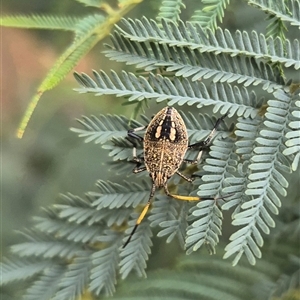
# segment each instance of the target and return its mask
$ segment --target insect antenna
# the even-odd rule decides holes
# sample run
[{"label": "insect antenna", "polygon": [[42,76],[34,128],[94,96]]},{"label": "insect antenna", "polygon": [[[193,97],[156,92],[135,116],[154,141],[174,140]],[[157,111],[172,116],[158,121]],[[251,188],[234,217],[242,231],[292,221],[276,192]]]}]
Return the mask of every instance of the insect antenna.
[{"label": "insect antenna", "polygon": [[130,234],[130,235],[122,247],[123,248],[125,248],[127,246],[136,230],[139,224],[135,224],[135,225],[131,233]]},{"label": "insect antenna", "polygon": [[152,185],[151,190],[148,201],[147,202],[141,213],[138,218],[134,227],[128,238],[124,244],[122,248],[125,248],[130,241],[136,230],[139,224],[141,223],[145,216],[149,208],[152,201],[152,199],[154,195],[156,187],[153,181]]}]

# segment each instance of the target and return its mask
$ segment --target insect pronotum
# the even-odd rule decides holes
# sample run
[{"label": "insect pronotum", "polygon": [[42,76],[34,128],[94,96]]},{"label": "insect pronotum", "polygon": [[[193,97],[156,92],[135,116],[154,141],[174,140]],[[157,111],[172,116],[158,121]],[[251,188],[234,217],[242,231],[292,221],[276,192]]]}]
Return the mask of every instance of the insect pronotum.
[{"label": "insect pronotum", "polygon": [[[123,246],[123,248],[129,243],[138,226],[144,218],[149,208],[156,189],[163,187],[167,195],[178,200],[193,201],[198,201],[202,198],[195,196],[187,196],[172,194],[168,191],[167,181],[176,173],[188,182],[192,182],[193,178],[188,177],[178,171],[179,168],[183,162],[195,164],[199,161],[205,148],[210,144],[217,128],[226,115],[223,116],[217,120],[212,130],[205,140],[189,145],[188,142],[188,135],[185,123],[176,109],[172,107],[165,107],[156,114],[151,121],[148,126],[141,127],[128,130],[128,134],[127,139],[133,144],[133,159],[137,166],[132,170],[135,174],[147,170],[152,180],[152,186],[148,201],[137,220],[135,225],[131,233]],[[199,148],[198,154],[195,160],[190,160],[184,159],[187,150],[193,148]],[[143,146],[144,154],[143,158],[137,156],[136,151],[137,146],[135,140],[143,141]],[[140,131],[146,129],[144,136],[143,138],[135,133]]]}]

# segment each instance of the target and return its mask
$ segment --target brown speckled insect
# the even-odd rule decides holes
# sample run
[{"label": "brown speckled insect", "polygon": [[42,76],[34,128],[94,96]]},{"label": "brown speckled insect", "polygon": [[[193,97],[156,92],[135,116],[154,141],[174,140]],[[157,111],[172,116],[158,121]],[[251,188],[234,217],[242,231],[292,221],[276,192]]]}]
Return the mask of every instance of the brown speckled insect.
[{"label": "brown speckled insect", "polygon": [[[183,162],[195,164],[200,160],[203,151],[210,143],[220,123],[225,117],[225,115],[218,119],[213,129],[205,140],[189,145],[188,142],[188,136],[186,126],[182,118],[176,109],[172,107],[165,107],[156,114],[151,121],[148,126],[128,130],[128,139],[133,145],[133,159],[137,164],[132,172],[137,173],[147,170],[152,180],[152,186],[148,201],[137,220],[135,226],[127,240],[123,246],[123,248],[129,243],[138,226],[144,218],[149,208],[156,189],[163,187],[167,195],[178,200],[193,201],[198,201],[202,198],[195,196],[186,196],[171,194],[168,189],[167,182],[175,173],[189,182],[193,182],[193,178],[188,177],[178,171],[179,168]],[[195,160],[190,160],[184,159],[187,149],[199,147],[199,151]],[[143,142],[144,154],[143,158],[137,157],[136,150],[136,144],[135,139]],[[146,128],[144,139],[135,133]]]}]

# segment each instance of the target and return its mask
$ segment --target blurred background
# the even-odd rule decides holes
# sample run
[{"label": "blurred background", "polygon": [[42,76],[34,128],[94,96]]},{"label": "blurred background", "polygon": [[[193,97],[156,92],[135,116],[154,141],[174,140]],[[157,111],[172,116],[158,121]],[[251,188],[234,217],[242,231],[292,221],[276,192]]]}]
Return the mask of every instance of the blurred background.
[{"label": "blurred background", "polygon": [[[95,184],[97,179],[115,179],[105,166],[105,162],[110,159],[100,145],[86,144],[74,133],[69,130],[70,127],[80,127],[75,120],[83,115],[116,114],[131,115],[133,106],[122,106],[123,99],[106,96],[98,97],[73,91],[77,84],[71,73],[55,88],[43,95],[34,113],[23,138],[17,140],[16,133],[20,121],[30,100],[41,82],[56,60],[72,40],[73,36],[68,32],[6,28],[1,28],[1,97],[2,105],[1,156],[2,162],[1,169],[1,254],[6,255],[10,245],[17,243],[20,236],[14,232],[31,226],[33,216],[40,214],[41,207],[46,207],[59,201],[59,194],[68,192],[82,196],[88,191],[96,191]],[[50,1],[30,0],[11,0],[2,2],[2,15],[29,14],[86,15],[97,10],[85,7],[74,0],[63,1],[55,0]],[[243,1],[233,1],[222,24],[233,32],[237,29],[250,31],[255,30],[264,32],[265,15],[252,8],[247,7]],[[101,52],[105,49],[103,43],[110,43],[109,37],[96,46],[76,67],[75,71],[90,74],[92,69],[114,70],[118,73],[123,69],[129,70],[128,66],[109,61]],[[149,18],[155,18],[160,1],[145,1],[131,11],[128,17],[139,18],[143,15]],[[188,19],[193,10],[193,3],[198,3],[198,0],[188,0],[189,6],[182,15],[182,19]],[[166,103],[158,105],[153,102],[146,115],[150,116]],[[165,247],[164,239],[160,239],[155,248]],[[156,264],[162,266],[162,262],[151,259],[150,268]],[[169,254],[163,263],[168,264]],[[296,185],[297,178],[291,178]],[[157,253],[154,248],[152,253]]]}]

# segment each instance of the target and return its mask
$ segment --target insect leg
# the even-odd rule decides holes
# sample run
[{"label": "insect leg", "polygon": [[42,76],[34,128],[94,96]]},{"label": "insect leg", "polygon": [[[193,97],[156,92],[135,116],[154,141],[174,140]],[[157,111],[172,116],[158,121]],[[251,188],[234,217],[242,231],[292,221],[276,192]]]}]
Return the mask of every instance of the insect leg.
[{"label": "insect leg", "polygon": [[138,173],[142,172],[146,170],[146,167],[145,166],[141,166],[140,163],[137,163],[137,166],[133,169],[133,173],[137,174]]},{"label": "insect leg", "polygon": [[167,185],[164,186],[165,191],[166,195],[178,200],[191,201],[209,200],[214,200],[223,199],[226,197],[232,196],[234,194],[231,194],[221,197],[216,198],[210,197],[201,198],[197,196],[187,196],[183,195],[171,194],[168,190]]},{"label": "insect leg", "polygon": [[189,177],[185,175],[178,171],[176,171],[176,175],[177,174],[184,179],[189,182],[191,182],[195,179],[190,177]]},{"label": "insect leg", "polygon": [[193,201],[197,201],[201,200],[201,198],[197,196],[188,196],[172,194],[169,191],[167,185],[167,183],[165,183],[164,188],[166,194],[171,197],[178,200]]},{"label": "insect leg", "polygon": [[137,157],[136,148],[137,148],[137,144],[135,140],[143,141],[143,138],[135,133],[138,131],[145,130],[146,126],[142,126],[134,129],[130,129],[128,130],[126,139],[133,145],[133,161],[137,163],[136,166],[133,171],[134,173],[138,173],[145,170],[147,168],[141,167],[141,164],[145,161],[141,158]]},{"label": "insect leg", "polygon": [[150,206],[152,198],[153,198],[155,191],[156,187],[154,183],[152,183],[152,186],[148,201],[147,202],[147,203],[143,209],[139,217],[138,218],[134,227],[128,238],[124,244],[122,248],[125,248],[130,241],[138,226],[141,223],[145,216]]},{"label": "insect leg", "polygon": [[195,160],[185,160],[183,161],[188,162],[194,164],[198,163],[202,155],[204,150],[208,147],[212,140],[220,124],[227,115],[226,113],[225,115],[224,115],[218,119],[217,120],[213,128],[210,133],[205,140],[192,144],[188,146],[188,149],[199,147],[199,151],[197,156]]},{"label": "insect leg", "polygon": [[146,129],[147,126],[140,126],[142,127],[138,127],[134,129],[129,129],[127,133],[127,139],[132,143],[134,147],[136,147],[136,143],[135,143],[134,139],[141,141],[143,141],[143,138],[140,136],[136,134],[136,132],[141,131],[145,129]]}]

